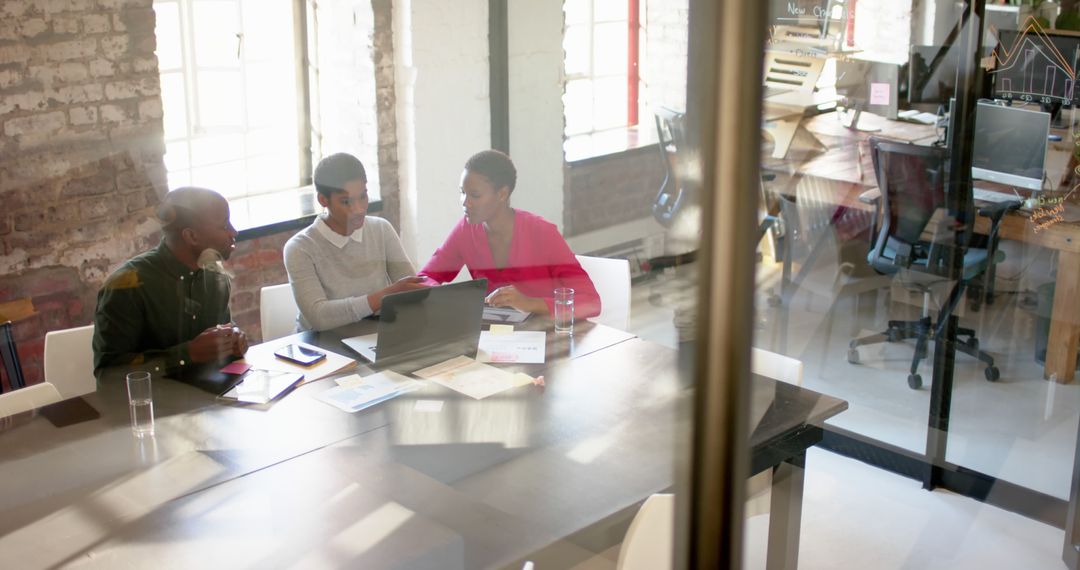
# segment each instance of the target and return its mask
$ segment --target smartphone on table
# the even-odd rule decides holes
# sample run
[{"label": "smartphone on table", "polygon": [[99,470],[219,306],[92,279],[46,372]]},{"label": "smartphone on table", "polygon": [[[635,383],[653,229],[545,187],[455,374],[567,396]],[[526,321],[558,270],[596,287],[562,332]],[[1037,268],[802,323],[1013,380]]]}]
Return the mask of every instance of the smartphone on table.
[{"label": "smartphone on table", "polygon": [[316,349],[293,343],[288,345],[283,346],[274,351],[275,356],[291,362],[305,366],[309,366],[326,359],[326,353]]}]

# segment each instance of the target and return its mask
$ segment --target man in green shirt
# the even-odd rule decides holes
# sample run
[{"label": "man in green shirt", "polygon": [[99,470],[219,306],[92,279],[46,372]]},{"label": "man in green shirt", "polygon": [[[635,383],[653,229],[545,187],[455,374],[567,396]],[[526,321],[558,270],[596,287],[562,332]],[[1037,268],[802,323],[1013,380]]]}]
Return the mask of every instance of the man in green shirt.
[{"label": "man in green shirt", "polygon": [[228,203],[222,196],[210,190],[188,187],[169,192],[158,209],[164,236],[157,247],[126,262],[108,278],[98,295],[93,343],[95,373],[105,367],[128,366],[154,367],[168,374],[182,377],[195,372],[202,365],[218,364],[230,356],[242,356],[247,348],[246,335],[232,324],[229,307],[230,283],[219,263],[232,253],[237,233],[230,223]]}]

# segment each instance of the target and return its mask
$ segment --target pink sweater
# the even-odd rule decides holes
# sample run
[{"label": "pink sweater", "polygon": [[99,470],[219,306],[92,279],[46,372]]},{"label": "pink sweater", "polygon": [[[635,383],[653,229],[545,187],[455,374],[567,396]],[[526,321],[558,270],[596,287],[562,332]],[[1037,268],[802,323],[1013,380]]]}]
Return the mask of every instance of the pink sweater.
[{"label": "pink sweater", "polygon": [[526,296],[543,299],[548,307],[549,313],[553,313],[553,289],[561,287],[574,288],[575,318],[582,319],[600,314],[601,303],[592,281],[580,265],[555,225],[535,214],[515,209],[514,229],[506,268],[496,268],[483,224],[469,224],[464,217],[457,223],[445,240],[418,274],[440,284],[453,280],[464,265],[473,279],[487,278],[489,292],[503,286],[513,285]]}]

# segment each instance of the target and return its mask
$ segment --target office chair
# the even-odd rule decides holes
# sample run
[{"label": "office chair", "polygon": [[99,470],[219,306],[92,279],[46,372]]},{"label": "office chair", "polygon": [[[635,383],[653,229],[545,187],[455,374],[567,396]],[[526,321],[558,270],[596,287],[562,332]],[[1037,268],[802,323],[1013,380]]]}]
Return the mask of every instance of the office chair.
[{"label": "office chair", "polygon": [[[870,144],[875,173],[881,194],[879,231],[866,259],[877,273],[892,274],[907,270],[957,281],[939,315],[936,324],[931,318],[925,305],[923,317],[917,321],[889,321],[886,331],[850,341],[848,361],[856,365],[859,361],[858,346],[916,338],[917,342],[908,378],[909,387],[916,390],[923,385],[917,366],[927,355],[928,343],[942,335],[943,325],[955,309],[966,287],[976,279],[985,280],[990,266],[999,260],[996,248],[999,223],[1005,212],[1020,205],[1016,203],[995,204],[979,210],[978,214],[991,218],[991,230],[986,248],[970,247],[973,201],[970,188],[959,218],[939,221],[934,214],[946,208],[945,180],[946,148],[920,146],[871,137]],[[988,381],[996,381],[1000,375],[992,357],[980,349],[974,329],[958,328],[957,336],[967,338],[958,344],[956,349],[986,364],[985,376]],[[962,273],[958,278],[951,274],[951,255],[963,255]],[[966,221],[963,243],[955,243],[955,223]]]},{"label": "office chair", "polygon": [[[25,387],[25,383],[21,366],[14,339],[12,322],[8,321],[0,324],[0,361],[3,365],[4,372],[11,390],[15,390]],[[2,391],[2,386],[0,386],[0,391]]]},{"label": "office chair", "polygon": [[680,209],[687,201],[688,196],[683,183],[686,167],[686,147],[684,127],[684,114],[661,106],[654,113],[661,156],[665,171],[665,177],[654,202],[652,209],[653,216],[660,224],[667,228],[672,226]]}]

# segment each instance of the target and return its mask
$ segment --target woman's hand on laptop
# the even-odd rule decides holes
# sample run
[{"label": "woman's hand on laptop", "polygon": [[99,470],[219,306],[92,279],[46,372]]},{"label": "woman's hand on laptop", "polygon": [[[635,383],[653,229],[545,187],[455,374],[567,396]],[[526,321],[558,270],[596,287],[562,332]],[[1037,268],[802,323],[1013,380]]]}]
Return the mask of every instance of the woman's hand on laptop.
[{"label": "woman's hand on laptop", "polygon": [[368,294],[367,299],[369,305],[372,311],[376,312],[380,310],[383,297],[390,294],[425,288],[428,286],[424,277],[410,276],[401,279],[381,290]]},{"label": "woman's hand on laptop", "polygon": [[512,307],[520,311],[534,313],[549,313],[547,305],[543,299],[530,297],[526,296],[513,285],[497,288],[485,298],[485,302],[489,305],[496,307]]}]

